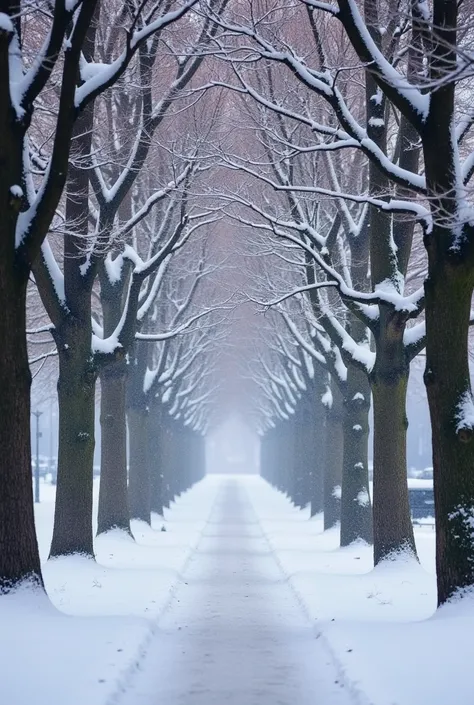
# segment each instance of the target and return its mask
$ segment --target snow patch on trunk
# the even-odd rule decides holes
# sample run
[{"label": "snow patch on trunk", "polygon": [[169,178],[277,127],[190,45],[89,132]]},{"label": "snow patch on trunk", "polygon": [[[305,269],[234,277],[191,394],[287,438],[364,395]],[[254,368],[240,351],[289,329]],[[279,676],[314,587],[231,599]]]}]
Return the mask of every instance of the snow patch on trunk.
[{"label": "snow patch on trunk", "polygon": [[457,423],[456,428],[456,432],[458,433],[462,430],[467,429],[471,430],[474,429],[474,404],[471,392],[467,390],[461,397],[457,405],[456,418]]},{"label": "snow patch on trunk", "polygon": [[369,494],[367,489],[362,489],[357,495],[356,500],[359,506],[364,507],[368,506],[370,502]]}]

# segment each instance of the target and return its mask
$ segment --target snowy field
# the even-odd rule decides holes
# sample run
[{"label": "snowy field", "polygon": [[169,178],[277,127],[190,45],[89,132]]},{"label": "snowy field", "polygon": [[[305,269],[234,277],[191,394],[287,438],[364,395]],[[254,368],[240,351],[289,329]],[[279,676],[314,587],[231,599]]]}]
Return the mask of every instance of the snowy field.
[{"label": "snowy field", "polygon": [[[401,559],[371,570],[371,549],[363,544],[339,550],[337,531],[322,533],[321,518],[308,521],[308,513],[291,507],[288,500],[256,476],[210,476],[181,497],[165,515],[166,532],[161,531],[163,521],[156,516],[153,528],[134,522],[136,543],[114,532],[96,541],[97,563],[81,558],[61,559],[44,563],[44,576],[51,603],[25,590],[0,598],[0,664],[0,704],[17,705],[222,705],[439,705],[474,703],[470,672],[473,653],[474,600],[469,598],[435,612],[434,533],[430,526],[416,529],[421,565]],[[54,489],[43,485],[43,501],[36,510],[41,553],[46,560],[51,535],[54,500]]]}]

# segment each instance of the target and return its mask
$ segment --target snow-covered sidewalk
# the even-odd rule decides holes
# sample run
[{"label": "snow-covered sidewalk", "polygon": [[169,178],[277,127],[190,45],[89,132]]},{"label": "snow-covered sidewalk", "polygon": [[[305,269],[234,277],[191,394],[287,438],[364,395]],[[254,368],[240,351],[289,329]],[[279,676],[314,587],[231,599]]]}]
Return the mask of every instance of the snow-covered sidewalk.
[{"label": "snow-covered sidewalk", "polygon": [[124,697],[116,701],[122,705],[314,705],[348,705],[353,702],[343,683],[328,651],[303,611],[277,563],[247,496],[245,479],[224,479],[210,519],[184,575],[184,579],[161,620],[158,630],[140,670]]},{"label": "snow-covered sidewalk", "polygon": [[474,596],[467,596],[436,611],[435,550],[435,534],[431,527],[417,527],[415,533],[420,563],[402,558],[372,568],[372,547],[362,544],[340,549],[337,529],[323,532],[322,516],[309,520],[309,511],[294,508],[286,497],[276,491],[258,477],[247,477],[244,481],[246,490],[275,556],[300,602],[338,663],[342,679],[355,696],[355,701],[364,705],[450,705],[454,703],[474,704],[474,692],[470,670],[474,655]]},{"label": "snow-covered sidewalk", "polygon": [[[166,514],[166,533],[158,517],[153,528],[135,522],[133,529],[137,542],[114,532],[96,541],[97,562],[73,557],[44,563],[45,580],[50,600],[24,589],[0,599],[0,703],[11,705],[281,705],[445,705],[474,702],[470,673],[473,655],[474,599],[470,596],[435,613],[434,534],[431,528],[416,529],[421,564],[401,559],[371,568],[371,548],[363,544],[339,549],[337,530],[323,532],[321,518],[309,519],[308,512],[298,510],[259,477],[210,476],[180,498]],[[46,560],[51,531],[54,495],[36,507],[41,553]]]}]

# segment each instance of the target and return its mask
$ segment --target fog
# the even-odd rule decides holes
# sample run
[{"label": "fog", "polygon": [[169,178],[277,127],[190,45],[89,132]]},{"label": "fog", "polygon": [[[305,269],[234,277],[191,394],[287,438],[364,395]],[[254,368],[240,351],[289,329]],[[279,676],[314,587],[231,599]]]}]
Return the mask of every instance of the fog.
[{"label": "fog", "polygon": [[251,430],[239,416],[232,416],[215,429],[206,439],[206,469],[208,473],[225,473],[254,474],[259,472],[259,455],[260,443],[258,435]]}]

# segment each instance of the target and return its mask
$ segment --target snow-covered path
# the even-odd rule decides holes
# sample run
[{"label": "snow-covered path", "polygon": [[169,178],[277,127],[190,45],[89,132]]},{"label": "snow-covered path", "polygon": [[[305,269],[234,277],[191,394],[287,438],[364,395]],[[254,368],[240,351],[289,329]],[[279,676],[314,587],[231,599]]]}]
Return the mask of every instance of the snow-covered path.
[{"label": "snow-covered path", "polygon": [[189,562],[181,584],[160,621],[158,631],[138,672],[119,701],[121,705],[343,705],[350,705],[349,694],[338,681],[337,672],[325,647],[305,615],[276,561],[246,493],[245,482],[235,477],[223,480],[212,511],[194,554]]}]

